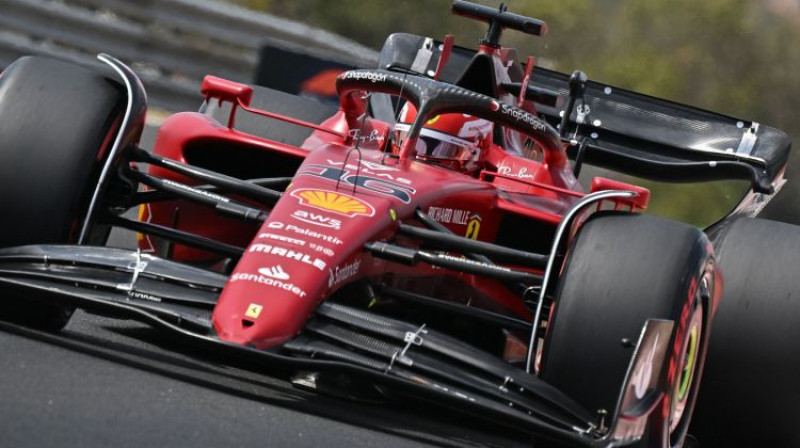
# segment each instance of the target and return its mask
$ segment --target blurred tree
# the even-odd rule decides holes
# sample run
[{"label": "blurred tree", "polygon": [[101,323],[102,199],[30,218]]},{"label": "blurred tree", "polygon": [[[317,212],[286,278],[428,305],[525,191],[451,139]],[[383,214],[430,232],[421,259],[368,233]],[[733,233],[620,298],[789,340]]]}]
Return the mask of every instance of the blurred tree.
[{"label": "blurred tree", "polygon": [[477,23],[460,19],[450,14],[450,0],[406,0],[396,1],[378,0],[374,1],[352,0],[302,0],[233,0],[238,3],[264,10],[272,14],[294,19],[338,33],[377,49],[381,47],[387,35],[393,32],[402,32],[443,35],[445,30],[452,30],[460,36],[472,36],[472,40],[469,44],[473,47],[481,28]]}]

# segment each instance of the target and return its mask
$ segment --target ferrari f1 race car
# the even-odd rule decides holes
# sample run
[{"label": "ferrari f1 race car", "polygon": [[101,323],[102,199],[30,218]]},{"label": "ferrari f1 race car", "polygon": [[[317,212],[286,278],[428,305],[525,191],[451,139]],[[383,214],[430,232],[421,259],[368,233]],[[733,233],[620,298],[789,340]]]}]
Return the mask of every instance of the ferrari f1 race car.
[{"label": "ferrari f1 race car", "polygon": [[[41,57],[23,57],[0,76],[0,181],[4,219],[0,224],[0,282],[3,319],[53,331],[63,328],[75,308],[105,316],[142,321],[200,352],[224,353],[229,361],[269,367],[297,386],[319,390],[346,389],[342,395],[424,400],[490,421],[498,430],[528,433],[533,446],[646,447],[709,446],[798,446],[800,331],[799,277],[800,231],[797,227],[753,218],[781,186],[791,142],[781,130],[589,81],[580,70],[568,75],[520,62],[514,50],[499,45],[504,29],[543,36],[546,23],[498,9],[455,0],[452,12],[487,23],[488,30],[478,50],[454,47],[451,35],[442,40],[402,33],[388,37],[377,67],[345,71],[335,81],[341,104],[333,109],[312,100],[209,76],[200,87],[206,101],[198,112],[178,113],[163,121],[152,152],[139,147],[146,109],[146,95],[134,72],[111,56],[101,54],[96,68]],[[705,229],[642,213],[651,198],[647,188],[598,176],[579,183],[582,167],[590,166],[670,183],[742,179],[749,189],[732,213]],[[138,251],[104,246],[114,226],[138,233]],[[139,219],[128,219],[128,210],[139,210]]]}]

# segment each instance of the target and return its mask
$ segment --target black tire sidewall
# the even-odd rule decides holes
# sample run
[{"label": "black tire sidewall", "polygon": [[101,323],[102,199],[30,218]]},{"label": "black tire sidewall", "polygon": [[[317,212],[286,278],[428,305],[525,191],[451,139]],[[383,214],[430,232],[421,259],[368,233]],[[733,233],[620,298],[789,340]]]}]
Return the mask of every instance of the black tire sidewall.
[{"label": "black tire sidewall", "polygon": [[8,67],[0,80],[0,134],[2,141],[0,152],[0,191],[4,191],[0,206],[11,219],[0,221],[0,247],[33,244],[73,242],[77,231],[76,223],[85,216],[89,198],[94,189],[103,161],[97,158],[102,146],[110,146],[109,136],[120,121],[122,95],[117,84],[100,72],[55,59],[42,57],[24,57]]},{"label": "black tire sidewall", "polygon": [[[100,70],[86,68],[53,58],[31,56],[18,59],[5,70],[0,78],[0,189],[0,207],[7,217],[0,222],[0,247],[34,244],[55,244],[75,242],[101,170],[110,149],[115,131],[121,123],[124,96],[120,84]],[[0,314],[4,318],[50,331],[60,330],[68,321],[75,308],[34,301],[24,293],[15,298],[13,292],[7,292]]]},{"label": "black tire sidewall", "polygon": [[800,389],[797,385],[800,369],[800,227],[787,224],[756,219],[740,219],[729,223],[718,234],[714,242],[720,268],[725,280],[724,295],[714,320],[714,331],[710,342],[706,373],[691,431],[703,446],[741,447],[760,446],[800,447],[800,432],[796,427],[800,410]]},{"label": "black tire sidewall", "polygon": [[[611,415],[614,411],[633,351],[620,342],[624,338],[635,344],[647,319],[668,319],[676,323],[672,338],[669,364],[678,372],[683,363],[681,348],[685,340],[690,312],[697,297],[694,292],[706,270],[714,268],[710,244],[700,230],[683,224],[645,215],[601,213],[596,215],[583,226],[569,251],[556,293],[556,300],[549,325],[542,365],[542,377],[570,395],[592,412],[603,407]],[[704,316],[701,344],[697,368],[685,417],[690,417],[702,371],[702,365],[710,328],[708,317]],[[657,427],[648,436],[652,442],[662,444],[668,434],[668,428]],[[683,426],[676,434],[679,440],[686,431]],[[674,390],[676,378],[671,378],[670,391]],[[703,303],[706,314],[710,304]],[[665,406],[671,405],[670,400],[665,400]]]}]

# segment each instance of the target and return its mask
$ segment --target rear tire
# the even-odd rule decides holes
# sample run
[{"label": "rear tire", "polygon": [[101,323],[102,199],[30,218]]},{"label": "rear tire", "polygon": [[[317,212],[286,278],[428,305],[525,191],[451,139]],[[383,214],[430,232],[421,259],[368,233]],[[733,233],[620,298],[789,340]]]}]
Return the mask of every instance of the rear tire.
[{"label": "rear tire", "polygon": [[734,222],[715,239],[715,248],[725,281],[724,294],[714,322],[714,333],[710,343],[707,372],[702,388],[692,431],[702,446],[747,447],[757,446],[786,447],[800,447],[800,431],[797,427],[800,409],[800,322],[800,227],[777,222],[754,219],[741,219]]},{"label": "rear tire", "polygon": [[[4,193],[0,200],[5,219],[0,220],[0,247],[34,244],[71,243],[75,241],[103,163],[102,155],[109,150],[120,121],[123,96],[118,85],[100,72],[55,59],[42,57],[23,57],[8,67],[0,79],[0,190]],[[15,300],[3,296],[3,306],[0,310],[0,317],[52,331],[60,330],[68,321],[73,309],[39,302],[33,307],[28,298],[20,297]]]},{"label": "rear tire", "polygon": [[542,377],[572,397],[592,413],[602,409],[612,418],[633,352],[631,344],[623,344],[623,339],[636,343],[647,319],[669,319],[676,323],[671,342],[669,365],[678,374],[671,378],[669,401],[670,420],[651,429],[643,442],[644,446],[680,446],[685,436],[696,398],[707,344],[709,300],[714,289],[714,264],[705,235],[696,228],[646,215],[610,214],[597,216],[584,225],[570,250],[558,288],[542,361]]}]

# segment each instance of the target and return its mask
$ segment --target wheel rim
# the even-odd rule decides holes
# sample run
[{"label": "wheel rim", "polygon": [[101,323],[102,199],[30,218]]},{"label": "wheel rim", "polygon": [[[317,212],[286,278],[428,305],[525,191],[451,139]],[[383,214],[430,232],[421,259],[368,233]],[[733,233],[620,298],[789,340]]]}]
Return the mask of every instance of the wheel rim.
[{"label": "wheel rim", "polygon": [[708,298],[713,280],[713,274],[707,272],[702,276],[701,285],[695,295],[693,306],[688,322],[682,349],[680,372],[674,386],[669,423],[669,432],[672,440],[682,437],[683,430],[688,424],[688,415],[695,397],[698,380],[698,366],[701,360],[701,352],[703,344],[704,300]]},{"label": "wheel rim", "polygon": [[693,378],[696,356],[699,331],[697,327],[693,327],[689,335],[689,344],[685,359],[684,368],[679,383],[677,396],[679,401],[684,401],[687,395],[688,387]]},{"label": "wheel rim", "polygon": [[684,344],[682,357],[683,361],[683,366],[680,374],[675,386],[673,403],[670,421],[670,432],[673,433],[680,423],[691,397],[691,393],[697,366],[697,357],[702,334],[702,325],[703,307],[701,301],[697,300],[689,325],[689,331]]}]

